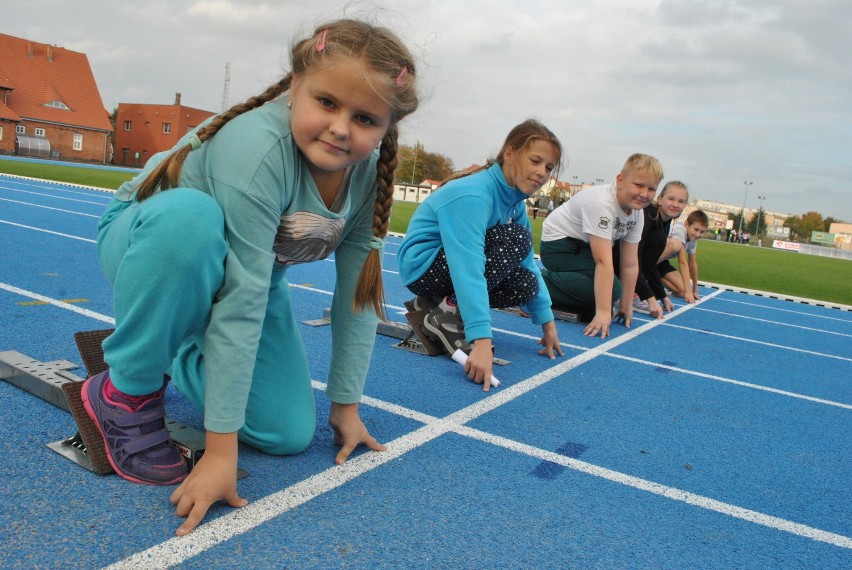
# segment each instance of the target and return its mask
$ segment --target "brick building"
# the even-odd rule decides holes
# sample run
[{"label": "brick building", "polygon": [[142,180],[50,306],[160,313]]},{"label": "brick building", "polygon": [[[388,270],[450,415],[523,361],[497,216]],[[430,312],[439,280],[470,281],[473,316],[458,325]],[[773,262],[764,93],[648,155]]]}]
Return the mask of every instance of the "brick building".
[{"label": "brick building", "polygon": [[173,147],[186,132],[193,129],[215,113],[182,106],[180,93],[176,93],[174,105],[119,103],[116,115],[115,152],[113,164],[136,167],[142,167],[152,155]]},{"label": "brick building", "polygon": [[59,158],[67,160],[106,163],[110,162],[112,151],[110,137],[112,130],[109,114],[105,109],[86,55],[62,48],[0,33],[0,154]]}]

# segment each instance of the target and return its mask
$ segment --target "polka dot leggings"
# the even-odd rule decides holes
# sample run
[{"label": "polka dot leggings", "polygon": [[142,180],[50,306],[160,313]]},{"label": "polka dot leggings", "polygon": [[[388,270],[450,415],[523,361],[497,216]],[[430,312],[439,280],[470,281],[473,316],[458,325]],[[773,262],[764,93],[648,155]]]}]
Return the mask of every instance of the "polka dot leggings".
[{"label": "polka dot leggings", "polygon": [[[520,265],[532,249],[532,235],[528,229],[518,224],[505,224],[493,226],[485,232],[485,253],[486,257],[485,274],[489,297],[489,305],[493,308],[513,307],[528,304],[537,294],[539,289],[537,277],[530,271]],[[432,265],[419,279],[408,286],[409,290],[416,295],[443,297],[449,295],[452,302],[457,303],[444,249],[442,247]]]}]

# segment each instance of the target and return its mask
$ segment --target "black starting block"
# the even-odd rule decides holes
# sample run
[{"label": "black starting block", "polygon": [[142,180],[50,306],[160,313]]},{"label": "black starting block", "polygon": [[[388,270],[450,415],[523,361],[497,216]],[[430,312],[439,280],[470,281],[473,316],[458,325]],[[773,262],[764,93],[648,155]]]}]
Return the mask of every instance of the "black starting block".
[{"label": "black starting block", "polygon": [[[72,414],[79,430],[76,434],[68,438],[47,444],[48,448],[99,476],[114,472],[106,456],[102,438],[97,428],[88,416],[83,406],[80,393],[84,379],[68,371],[79,367],[75,364],[65,360],[42,363],[16,351],[0,351],[0,378]],[[166,425],[173,441],[192,469],[202,457],[205,447],[205,438],[203,433],[178,421],[166,418]],[[113,332],[108,329],[75,333],[75,339],[86,370],[87,378],[98,374],[108,368],[103,359],[102,341]],[[238,479],[247,476],[249,472],[238,468]]]}]

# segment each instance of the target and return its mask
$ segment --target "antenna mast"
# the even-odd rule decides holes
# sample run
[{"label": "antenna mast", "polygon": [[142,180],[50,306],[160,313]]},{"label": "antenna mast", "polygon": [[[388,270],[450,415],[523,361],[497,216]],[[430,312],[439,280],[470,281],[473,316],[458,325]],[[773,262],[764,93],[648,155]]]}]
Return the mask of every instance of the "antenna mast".
[{"label": "antenna mast", "polygon": [[230,63],[228,62],[225,67],[225,72],[223,90],[221,104],[221,112],[225,112],[229,107],[229,95],[230,73]]}]

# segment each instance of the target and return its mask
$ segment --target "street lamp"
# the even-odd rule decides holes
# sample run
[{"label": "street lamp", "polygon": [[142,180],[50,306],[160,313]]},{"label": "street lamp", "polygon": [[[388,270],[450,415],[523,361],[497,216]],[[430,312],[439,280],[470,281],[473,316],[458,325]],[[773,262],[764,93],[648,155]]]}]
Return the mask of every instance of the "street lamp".
[{"label": "street lamp", "polygon": [[741,215],[738,227],[738,236],[742,234],[742,227],[744,215],[744,211],[747,199],[748,192],[749,186],[754,183],[751,181],[744,181],[745,189],[745,195],[741,211]]},{"label": "street lamp", "polygon": [[765,196],[758,196],[759,204],[759,210],[758,214],[756,230],[755,234],[756,240],[756,245],[760,248],[761,244],[759,233],[760,227],[760,222],[763,212],[762,204],[765,199]]}]

